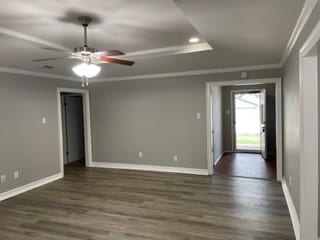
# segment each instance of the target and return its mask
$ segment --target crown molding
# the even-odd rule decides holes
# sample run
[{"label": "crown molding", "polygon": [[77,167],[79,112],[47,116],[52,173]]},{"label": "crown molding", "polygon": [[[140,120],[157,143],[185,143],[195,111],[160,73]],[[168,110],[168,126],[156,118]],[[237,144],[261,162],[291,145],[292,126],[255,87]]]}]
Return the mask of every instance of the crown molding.
[{"label": "crown molding", "polygon": [[0,27],[0,33],[6,35],[23,40],[38,44],[62,50],[63,51],[70,51],[70,49],[66,47],[59,44],[47,41],[40,38],[36,37],[26,34],[19,32],[14,31],[6,28]]},{"label": "crown molding", "polygon": [[176,72],[166,73],[150,74],[142,75],[128,76],[118,77],[104,78],[96,79],[92,81],[90,81],[94,83],[111,81],[132,80],[146,79],[165,78],[176,77],[187,76],[204,75],[222,73],[234,72],[243,71],[266,70],[269,69],[277,69],[282,68],[282,64],[270,64],[266,65],[257,65],[251,66],[237,67],[231,68],[209,69],[192,71]]},{"label": "crown molding", "polygon": [[[205,42],[203,43],[191,44],[185,45],[181,45],[168,47],[151,49],[139,51],[131,52],[126,54],[123,57],[131,59],[144,59],[164,56],[171,55],[175,55],[203,51],[210,50],[214,50],[209,43]],[[56,43],[52,42],[36,37],[9,29],[0,27],[0,33],[8,36],[38,44],[48,47],[59,49],[63,51],[70,52],[70,48],[64,46]],[[121,56],[118,57],[121,58]]]},{"label": "crown molding", "polygon": [[[170,55],[176,55],[189,53],[198,52],[202,51],[213,50],[213,49],[210,44],[206,43],[199,43],[197,44],[192,44],[175,46],[162,48],[151,49],[139,51],[131,52],[124,55],[123,57],[127,59],[127,58],[132,59],[143,59],[152,58]],[[121,56],[118,57],[121,58]]]},{"label": "crown molding", "polygon": [[48,78],[55,79],[68,80],[75,81],[79,81],[79,78],[66,76],[54,74],[45,73],[32,71],[19,69],[13,68],[4,67],[0,67],[0,72],[5,73],[9,73],[14,74],[31,76]]},{"label": "crown molding", "polygon": [[[91,79],[90,83],[106,82],[111,81],[132,80],[161,78],[165,78],[186,76],[205,75],[223,73],[245,71],[263,70],[272,69],[277,69],[282,68],[282,64],[270,64],[266,65],[260,65],[230,68],[210,69],[191,71],[178,72],[164,73],[152,74],[129,76],[119,77],[105,78],[95,79]],[[55,79],[74,81],[79,81],[79,78],[75,77],[66,76],[62,75],[45,73],[32,71],[13,68],[4,67],[0,67],[0,73],[9,73],[14,74],[31,76],[48,78]]]},{"label": "crown molding", "polygon": [[290,55],[302,31],[311,15],[313,10],[317,4],[318,0],[306,0],[304,4],[294,29],[289,40],[286,48],[283,54],[280,64],[283,66],[287,59]]}]

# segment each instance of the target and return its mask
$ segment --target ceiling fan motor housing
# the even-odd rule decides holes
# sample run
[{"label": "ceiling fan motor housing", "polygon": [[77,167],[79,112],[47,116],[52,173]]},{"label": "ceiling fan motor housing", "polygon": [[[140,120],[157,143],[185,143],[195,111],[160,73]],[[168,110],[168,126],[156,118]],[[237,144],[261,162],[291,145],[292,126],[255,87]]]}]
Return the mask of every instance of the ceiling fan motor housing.
[{"label": "ceiling fan motor housing", "polygon": [[74,53],[88,54],[97,52],[99,51],[95,48],[90,47],[86,46],[83,46],[79,47],[75,47],[74,49]]}]

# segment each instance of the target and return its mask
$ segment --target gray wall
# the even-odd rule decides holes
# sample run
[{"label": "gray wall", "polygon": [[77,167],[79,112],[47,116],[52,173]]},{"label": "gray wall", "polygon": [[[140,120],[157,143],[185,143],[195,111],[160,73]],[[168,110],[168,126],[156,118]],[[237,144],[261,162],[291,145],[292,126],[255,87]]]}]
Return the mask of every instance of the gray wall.
[{"label": "gray wall", "polygon": [[276,130],[275,107],[275,84],[261,84],[259,85],[233,86],[226,86],[222,87],[223,105],[223,129],[224,141],[223,145],[224,147],[224,151],[233,151],[232,146],[233,145],[232,140],[232,116],[231,107],[232,103],[231,98],[231,93],[233,90],[256,89],[266,89],[266,105],[267,105],[266,109],[267,117],[266,121],[267,127],[267,146],[268,158],[275,160],[276,158]]},{"label": "gray wall", "polygon": [[[123,81],[99,83],[90,85],[90,96],[92,127],[93,162],[107,162],[154,165],[207,169],[206,138],[206,105],[205,82],[209,81],[240,80],[240,72],[221,74],[175,78]],[[281,70],[249,71],[249,78],[281,77]],[[175,163],[172,159],[173,155],[178,155],[179,161]],[[143,152],[143,159],[138,159],[138,151]],[[201,119],[196,119],[196,113],[201,113]]]},{"label": "gray wall", "polygon": [[[58,142],[58,126],[57,103],[57,87],[79,87],[79,83],[26,76],[0,73],[0,154],[0,175],[6,174],[6,183],[0,184],[0,193],[58,173],[60,164]],[[13,172],[19,170],[20,176],[18,179],[14,179]],[[42,117],[46,117],[47,123],[42,125]]]},{"label": "gray wall", "polygon": [[308,22],[297,41],[290,56],[285,64],[283,74],[283,147],[284,169],[284,176],[289,184],[289,176],[292,176],[292,184],[288,186],[292,196],[298,215],[300,214],[300,201],[299,197],[300,191],[300,177],[299,170],[300,172],[299,155],[300,144],[299,119],[299,51],[302,45],[313,29],[320,18],[320,4],[319,0]]},{"label": "gray wall", "polygon": [[222,88],[219,86],[215,86],[213,87],[212,88],[212,109],[213,107],[212,115],[212,119],[213,139],[213,157],[214,165],[222,154],[223,152],[223,143],[222,122]]}]

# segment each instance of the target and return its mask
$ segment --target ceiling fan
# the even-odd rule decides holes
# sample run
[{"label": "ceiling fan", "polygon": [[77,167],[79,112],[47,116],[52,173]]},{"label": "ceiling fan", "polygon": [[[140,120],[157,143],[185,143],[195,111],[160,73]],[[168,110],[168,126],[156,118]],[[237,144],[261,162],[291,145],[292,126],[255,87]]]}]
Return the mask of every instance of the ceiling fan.
[{"label": "ceiling fan", "polygon": [[48,47],[43,47],[43,49],[55,51],[58,51],[65,54],[65,56],[39,59],[34,59],[33,62],[38,62],[54,60],[61,59],[79,59],[82,63],[72,68],[73,72],[82,78],[82,86],[88,85],[88,78],[94,77],[98,75],[101,69],[101,68],[95,64],[107,63],[111,63],[131,66],[135,62],[127,60],[113,57],[116,56],[126,55],[122,51],[118,50],[114,50],[98,51],[96,48],[88,47],[87,28],[92,20],[90,17],[86,16],[77,17],[84,28],[84,46],[79,47],[75,47],[73,52],[66,52],[62,50]]}]

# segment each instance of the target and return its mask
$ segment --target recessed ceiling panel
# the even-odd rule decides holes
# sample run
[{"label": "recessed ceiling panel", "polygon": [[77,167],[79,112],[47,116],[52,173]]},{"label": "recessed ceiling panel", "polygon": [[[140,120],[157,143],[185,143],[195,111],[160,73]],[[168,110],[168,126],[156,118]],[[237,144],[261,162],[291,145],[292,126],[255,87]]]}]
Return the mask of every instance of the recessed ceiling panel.
[{"label": "recessed ceiling panel", "polygon": [[[117,49],[129,53],[130,58],[136,61],[135,65],[131,67],[108,64],[103,64],[99,78],[175,72],[269,64],[279,63],[302,8],[304,0],[89,0],[67,0],[63,1],[43,0],[26,1],[22,0],[11,0],[0,6],[0,67],[6,67],[70,76],[74,76],[71,68],[79,62],[75,60],[59,60],[37,63],[31,61],[34,59],[60,56],[60,53],[41,49],[45,44],[42,40],[70,49],[74,47],[83,45],[83,29],[77,19],[78,15],[90,15],[95,21],[89,26],[88,35],[89,45],[100,50]],[[208,44],[212,46],[213,50],[190,51],[190,49],[185,50],[190,38],[195,36],[200,38],[200,46]],[[28,41],[28,35],[40,40],[38,41]],[[52,69],[42,68],[43,65],[51,65]]]},{"label": "recessed ceiling panel", "polygon": [[1,26],[9,29],[27,34],[71,48],[78,46],[83,45],[83,30],[81,25],[76,18],[80,15],[90,15],[94,20],[89,27],[89,44],[99,49],[120,49],[126,52],[138,51],[148,49],[168,47],[187,44],[190,37],[194,36],[198,36],[198,32],[188,21],[176,6],[169,0],[116,0],[111,1],[93,0],[88,1],[80,0],[66,0],[62,1],[42,0],[24,1],[26,0],[11,0],[1,5],[0,12],[0,20]]}]

